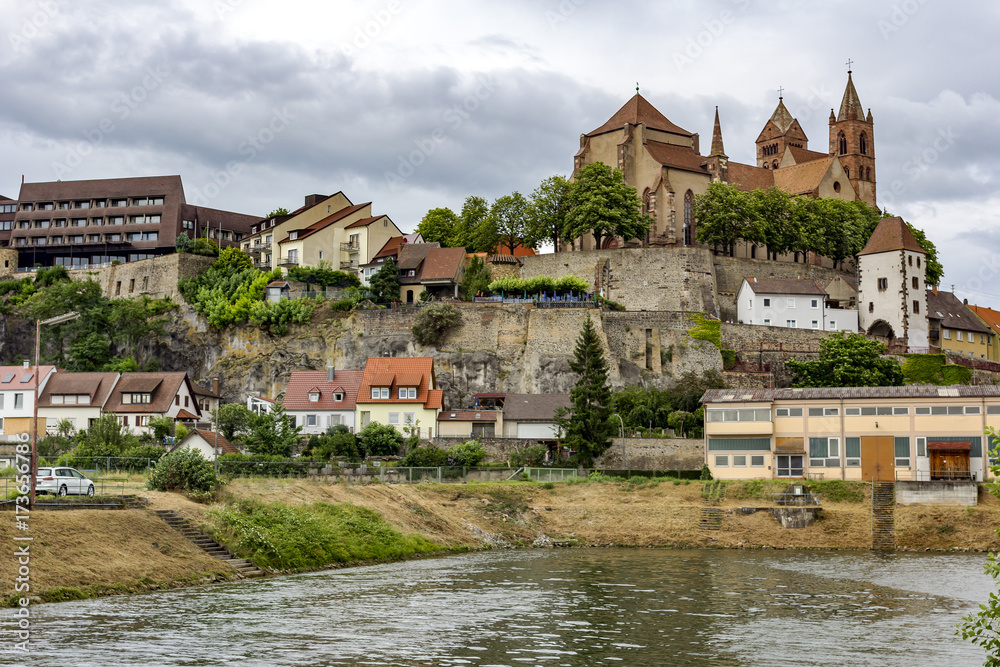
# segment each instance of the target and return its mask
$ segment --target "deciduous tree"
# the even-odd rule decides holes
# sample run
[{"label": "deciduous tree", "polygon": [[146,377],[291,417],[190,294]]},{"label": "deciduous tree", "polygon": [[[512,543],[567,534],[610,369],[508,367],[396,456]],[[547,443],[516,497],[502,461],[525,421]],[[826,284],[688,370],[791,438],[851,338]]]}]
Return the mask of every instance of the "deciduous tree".
[{"label": "deciduous tree", "polygon": [[449,207],[430,209],[417,226],[416,231],[421,234],[426,243],[438,242],[443,247],[450,247],[456,236],[457,229],[461,222],[458,216]]},{"label": "deciduous tree", "polygon": [[559,251],[559,241],[565,238],[566,217],[568,212],[568,195],[571,183],[562,176],[555,175],[544,180],[531,194],[528,215],[528,236],[532,241],[531,247],[537,247],[541,243],[551,241],[554,253]]},{"label": "deciduous tree", "polygon": [[640,212],[641,201],[635,189],[626,184],[621,171],[598,162],[586,166],[577,173],[577,180],[571,184],[567,196],[566,235],[572,239],[588,233],[593,235],[596,247],[600,248],[603,239],[607,237],[620,237],[626,240],[644,237],[649,229],[650,219]]},{"label": "deciduous tree", "polygon": [[793,375],[793,387],[834,387],[899,386],[903,384],[904,376],[900,364],[893,359],[883,357],[886,351],[885,345],[878,341],[868,339],[861,335],[852,333],[846,336],[836,333],[824,338],[820,345],[819,359],[807,361],[788,360],[786,364]]}]

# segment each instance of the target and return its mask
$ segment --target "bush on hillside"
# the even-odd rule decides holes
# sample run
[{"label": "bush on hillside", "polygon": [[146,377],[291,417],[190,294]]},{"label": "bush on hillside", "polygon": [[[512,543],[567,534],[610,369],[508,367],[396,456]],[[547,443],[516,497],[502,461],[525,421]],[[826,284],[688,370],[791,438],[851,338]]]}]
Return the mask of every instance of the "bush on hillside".
[{"label": "bush on hillside", "polygon": [[218,484],[212,462],[207,460],[196,450],[186,448],[171,453],[161,458],[154,468],[146,485],[150,490],[165,491],[211,492]]}]

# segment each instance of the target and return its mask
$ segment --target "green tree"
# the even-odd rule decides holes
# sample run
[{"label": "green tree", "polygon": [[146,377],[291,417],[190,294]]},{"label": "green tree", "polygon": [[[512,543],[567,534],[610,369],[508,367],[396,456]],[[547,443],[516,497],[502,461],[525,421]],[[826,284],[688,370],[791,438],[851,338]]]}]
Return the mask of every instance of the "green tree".
[{"label": "green tree", "polygon": [[416,341],[422,345],[436,345],[452,330],[461,323],[461,316],[458,310],[454,305],[446,303],[429,304],[421,309],[411,330]]},{"label": "green tree", "polygon": [[384,304],[399,300],[400,296],[400,275],[399,270],[395,262],[392,258],[388,258],[379,270],[369,280],[369,289],[373,298],[377,303]]},{"label": "green tree", "polygon": [[285,414],[284,408],[280,402],[275,404],[270,412],[259,414],[251,414],[247,428],[247,434],[246,441],[247,447],[252,453],[287,457],[291,456],[294,447],[298,442],[302,426],[294,426],[294,418]]},{"label": "green tree", "polygon": [[[966,614],[956,630],[963,640],[969,641],[983,649],[986,654],[985,667],[1000,667],[1000,592],[991,592],[986,601],[978,606],[980,610]],[[994,481],[987,485],[989,492],[995,496],[1000,497],[1000,484],[996,481],[1000,476],[1000,466],[996,463],[1000,458],[1000,441],[993,427],[985,427],[985,434],[990,444],[990,468]],[[985,573],[993,579],[995,588],[1000,578],[1000,554],[991,551],[984,566]],[[1000,528],[995,531],[1000,537]]]},{"label": "green tree", "polygon": [[147,489],[162,491],[183,491],[206,492],[212,491],[220,483],[215,474],[213,463],[204,458],[199,451],[193,449],[185,448],[173,452],[159,459],[147,482]]},{"label": "green tree", "polygon": [[175,238],[175,250],[179,253],[185,253],[190,251],[192,242],[187,232],[182,232]]},{"label": "green tree", "polygon": [[569,208],[568,192],[571,186],[570,182],[562,176],[555,175],[546,179],[532,192],[528,212],[528,229],[527,236],[531,241],[530,247],[536,247],[543,242],[551,241],[554,253],[559,251],[559,241],[565,238],[566,218]]},{"label": "green tree", "polygon": [[[741,240],[753,243],[763,243],[766,237],[765,228],[760,217],[761,207],[770,202],[761,196],[756,206],[748,195],[740,191],[733,185],[720,182],[714,182],[709,184],[704,194],[694,196],[693,214],[697,221],[696,239],[699,243],[723,249],[727,255],[733,256],[736,243]],[[771,195],[776,199],[777,195]]]},{"label": "green tree", "polygon": [[[483,225],[488,225],[489,204],[486,199],[478,196],[470,196],[465,201],[461,210],[459,223],[455,228],[454,236],[449,240],[448,247],[454,247],[465,246],[468,252],[480,252],[495,253],[495,247],[479,247],[476,240],[483,241],[483,237],[488,236],[489,229],[484,228]],[[488,244],[489,240],[484,241]]]},{"label": "green tree", "polygon": [[567,194],[566,235],[572,239],[588,233],[594,235],[595,247],[600,248],[604,237],[620,237],[626,240],[643,237],[649,231],[650,219],[640,212],[641,201],[635,189],[625,183],[621,170],[611,168],[603,163],[597,162],[586,166],[579,171]]},{"label": "green tree", "polygon": [[490,291],[489,286],[492,280],[491,272],[489,268],[481,257],[474,256],[465,272],[461,286],[462,296],[465,301],[472,301],[475,296],[480,292],[488,295]]},{"label": "green tree", "polygon": [[279,216],[289,215],[289,212],[287,208],[280,207],[271,211],[266,217],[268,219],[273,218]]},{"label": "green tree", "polygon": [[205,237],[201,237],[194,240],[190,248],[190,253],[198,255],[209,256],[213,257],[218,256],[219,250],[217,244],[211,239]]},{"label": "green tree", "polygon": [[611,393],[607,383],[607,366],[596,329],[589,315],[576,341],[573,360],[569,362],[570,369],[577,374],[577,380],[571,392],[571,407],[558,410],[556,422],[563,431],[565,443],[575,452],[576,461],[586,467],[591,467],[593,463],[611,444],[610,438],[616,431],[616,425],[612,423]]},{"label": "green tree", "polygon": [[216,409],[211,411],[211,419],[215,429],[227,440],[232,441],[239,435],[246,433],[251,425],[254,413],[241,404],[235,403],[233,404],[221,404]]},{"label": "green tree", "polygon": [[150,418],[148,426],[152,431],[154,439],[159,443],[163,443],[166,438],[172,436],[174,432],[175,423],[172,418],[164,416],[155,416]]},{"label": "green tree", "polygon": [[691,412],[678,410],[671,413],[668,418],[668,426],[683,438],[689,431],[693,427],[698,423],[695,417]]},{"label": "green tree", "polygon": [[809,361],[788,360],[786,364],[793,375],[793,387],[850,387],[899,386],[903,384],[904,376],[899,361],[881,356],[886,353],[885,345],[877,341],[868,339],[861,335],[852,333],[845,336],[835,332],[822,340],[818,359]]},{"label": "green tree", "polygon": [[458,216],[449,207],[430,209],[417,226],[416,231],[422,235],[424,241],[429,243],[437,242],[443,247],[451,247],[451,243],[456,237],[457,229],[461,222]]},{"label": "green tree", "polygon": [[394,456],[398,454],[403,441],[403,436],[395,427],[388,425],[383,425],[377,422],[370,422],[358,435],[361,447],[367,456]]},{"label": "green tree", "polygon": [[239,271],[254,268],[253,263],[249,255],[238,247],[226,247],[220,251],[218,257],[212,266],[217,270],[224,271]]},{"label": "green tree", "polygon": [[138,445],[138,440],[124,425],[119,423],[117,416],[112,413],[105,413],[93,422],[81,436],[82,441],[75,452],[80,456],[122,456],[127,449]]},{"label": "green tree", "polygon": [[487,219],[491,230],[489,238],[479,246],[483,251],[492,252],[484,249],[483,245],[488,244],[497,250],[501,247],[507,248],[512,255],[517,246],[532,247],[534,241],[529,238],[528,216],[529,204],[527,199],[517,191],[511,194],[499,197],[492,205]]}]

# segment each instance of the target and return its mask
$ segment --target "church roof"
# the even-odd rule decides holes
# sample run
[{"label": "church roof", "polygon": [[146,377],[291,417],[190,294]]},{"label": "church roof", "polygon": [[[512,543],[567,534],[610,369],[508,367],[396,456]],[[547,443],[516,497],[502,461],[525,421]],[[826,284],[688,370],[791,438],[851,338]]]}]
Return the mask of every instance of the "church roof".
[{"label": "church roof", "polygon": [[765,189],[775,186],[774,171],[751,165],[729,161],[728,166],[728,182],[741,191],[747,192],[759,189]]},{"label": "church roof", "polygon": [[649,128],[689,137],[693,134],[671,122],[644,98],[638,92],[602,126],[591,132],[586,136],[593,136],[621,129],[626,124],[636,125],[643,123]]},{"label": "church roof", "polygon": [[848,73],[848,80],[837,119],[838,123],[839,122],[853,118],[861,119],[865,117],[864,112],[852,79],[850,70]]},{"label": "church roof", "polygon": [[704,174],[708,173],[705,166],[706,162],[704,157],[695,153],[691,147],[676,145],[653,141],[647,141],[645,147],[650,156],[660,164],[672,168]]},{"label": "church roof", "polygon": [[716,106],[715,113],[715,117],[713,133],[710,156],[716,156],[727,157],[724,150],[723,141],[719,116],[718,106]]},{"label": "church roof", "polygon": [[785,151],[789,152],[794,160],[795,164],[799,164],[811,161],[829,157],[829,154],[815,151],[795,146],[787,146]]},{"label": "church roof", "polygon": [[906,250],[926,254],[924,250],[919,244],[900,216],[881,219],[859,256],[901,250]]},{"label": "church roof", "polygon": [[783,191],[789,194],[795,195],[812,193],[817,189],[836,158],[828,156],[824,159],[819,159],[774,170],[774,184]]},{"label": "church roof", "polygon": [[786,108],[781,98],[779,98],[779,102],[770,119],[778,128],[783,133],[789,129],[795,119]]}]

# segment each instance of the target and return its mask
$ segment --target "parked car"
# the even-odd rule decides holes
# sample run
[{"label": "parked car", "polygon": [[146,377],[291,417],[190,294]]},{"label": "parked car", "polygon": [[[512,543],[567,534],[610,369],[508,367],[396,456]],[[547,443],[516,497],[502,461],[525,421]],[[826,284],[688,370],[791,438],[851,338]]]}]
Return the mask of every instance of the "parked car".
[{"label": "parked car", "polygon": [[36,485],[35,490],[37,494],[53,493],[63,497],[70,494],[94,496],[95,486],[93,482],[74,468],[64,467],[48,467],[37,469]]}]

